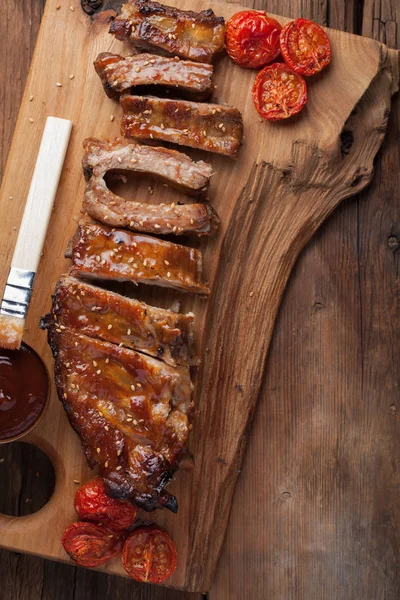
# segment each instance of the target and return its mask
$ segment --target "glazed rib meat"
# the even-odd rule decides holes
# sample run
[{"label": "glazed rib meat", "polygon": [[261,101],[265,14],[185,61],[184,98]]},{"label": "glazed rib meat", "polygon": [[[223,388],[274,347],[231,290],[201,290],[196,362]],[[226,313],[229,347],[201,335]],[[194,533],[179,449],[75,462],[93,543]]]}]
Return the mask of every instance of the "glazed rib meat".
[{"label": "glazed rib meat", "polygon": [[[210,205],[199,203],[179,205],[174,203],[170,204],[150,204],[127,200],[113,193],[107,186],[104,178],[108,170],[117,168],[130,171],[139,165],[137,159],[131,159],[132,153],[130,145],[119,146],[113,151],[105,151],[103,158],[98,157],[102,156],[101,145],[104,143],[86,139],[85,145],[86,151],[83,161],[84,172],[91,175],[85,190],[83,204],[83,210],[92,217],[108,225],[126,228],[147,233],[203,236],[211,235],[217,231],[219,224],[219,218]],[[164,161],[164,168],[168,168]]]},{"label": "glazed rib meat", "polygon": [[122,135],[143,140],[160,140],[177,144],[235,157],[240,147],[243,135],[243,127],[242,116],[236,108],[212,104],[130,95],[123,95],[120,100],[124,113],[121,126]]},{"label": "glazed rib meat", "polygon": [[173,58],[148,54],[137,54],[133,56],[123,57],[117,54],[101,53],[94,62],[95,69],[101,80],[106,94],[110,97],[117,97],[121,93],[127,91],[136,86],[161,86],[175,89],[184,95],[199,100],[207,99],[211,93],[213,67],[208,64],[203,64],[190,61],[177,60]]},{"label": "glazed rib meat", "polygon": [[54,321],[58,327],[78,330],[85,335],[146,353],[161,359],[171,366],[182,365],[197,365],[198,360],[193,347],[193,313],[183,314],[174,313],[168,310],[154,307],[134,299],[91,285],[69,276],[64,276],[58,281],[53,297],[51,313],[42,319],[42,326],[46,326],[46,322]]},{"label": "glazed rib meat", "polygon": [[132,233],[127,231],[111,229],[100,225],[80,223],[65,256],[73,258],[73,265],[70,270],[70,276],[108,280],[127,281],[155,285],[204,294],[209,294],[209,288],[201,281],[202,269],[202,253],[194,248],[187,247],[146,235]]},{"label": "glazed rib meat", "polygon": [[121,12],[111,24],[110,31],[119,40],[132,42],[137,48],[175,55],[199,62],[210,63],[216,54],[222,51],[224,47],[225,29],[224,18],[215,16],[214,12],[210,9],[199,12],[186,11],[164,5],[148,0],[131,0],[122,6]]},{"label": "glazed rib meat", "polygon": [[209,184],[212,173],[212,169],[210,165],[202,161],[193,161],[186,155],[180,152],[161,147],[147,146],[119,138],[112,141],[103,141],[88,137],[84,142],[85,155],[83,161],[84,176],[88,180],[93,177],[101,177],[109,170],[122,169],[150,175],[155,178],[160,179],[173,187],[192,195],[197,195],[206,190]]},{"label": "glazed rib meat", "polygon": [[176,498],[163,490],[184,455],[189,429],[189,419],[192,387],[187,367],[171,367],[158,360],[140,353],[89,337],[72,329],[62,329],[54,323],[48,322],[48,337],[55,361],[55,381],[59,397],[63,404],[71,424],[79,436],[90,467],[98,466],[105,483],[107,493],[113,497],[130,500],[147,511],[164,507],[176,512],[177,508]]}]

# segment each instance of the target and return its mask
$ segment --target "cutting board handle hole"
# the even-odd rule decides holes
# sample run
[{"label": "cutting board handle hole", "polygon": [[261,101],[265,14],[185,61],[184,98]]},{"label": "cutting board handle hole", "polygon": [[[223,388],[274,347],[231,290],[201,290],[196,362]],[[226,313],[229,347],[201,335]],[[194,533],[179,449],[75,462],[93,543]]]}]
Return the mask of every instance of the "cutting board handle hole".
[{"label": "cutting board handle hole", "polygon": [[34,445],[26,442],[16,442],[0,445],[0,514],[17,517],[30,515],[40,510],[49,501],[53,494],[55,486],[55,471],[52,463],[47,454]]}]

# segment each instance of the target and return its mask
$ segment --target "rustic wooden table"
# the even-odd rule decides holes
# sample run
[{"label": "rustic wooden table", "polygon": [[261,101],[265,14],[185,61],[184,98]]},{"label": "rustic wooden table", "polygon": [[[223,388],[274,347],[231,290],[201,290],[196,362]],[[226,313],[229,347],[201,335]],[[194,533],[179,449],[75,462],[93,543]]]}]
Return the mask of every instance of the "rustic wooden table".
[{"label": "rustic wooden table", "polygon": [[[260,400],[234,501],[227,537],[209,600],[395,600],[400,596],[399,541],[399,481],[396,467],[399,463],[399,399],[398,358],[400,354],[399,281],[400,215],[400,156],[399,139],[400,100],[396,98],[390,118],[387,137],[376,163],[376,174],[372,186],[359,197],[346,201],[324,226],[301,255],[290,280],[279,315],[265,373],[264,396]],[[106,598],[153,600],[199,600],[201,595],[181,593],[27,556],[0,551],[1,600],[102,600]],[[4,168],[45,0],[4,0],[0,25],[0,108],[0,169]],[[400,7],[398,0],[256,0],[255,6],[279,14],[307,17],[329,26],[373,37],[393,47],[399,47]],[[47,483],[40,481],[32,471],[28,476],[14,477],[0,487],[0,512],[10,508],[24,510],[38,502]],[[30,460],[29,450],[11,460],[24,463]],[[12,463],[3,446],[1,462]]]}]

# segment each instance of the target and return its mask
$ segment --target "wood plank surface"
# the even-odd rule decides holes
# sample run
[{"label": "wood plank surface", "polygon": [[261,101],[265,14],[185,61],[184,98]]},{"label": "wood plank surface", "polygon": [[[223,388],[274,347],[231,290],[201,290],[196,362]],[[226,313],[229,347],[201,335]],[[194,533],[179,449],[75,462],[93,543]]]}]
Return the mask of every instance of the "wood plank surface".
[{"label": "wood plank surface", "polygon": [[[303,499],[300,516],[311,524],[318,515],[318,503],[324,502],[319,485],[324,477],[331,481],[340,475],[340,456],[332,456],[332,446],[341,450],[346,440],[346,422],[354,418],[364,390],[368,390],[368,411],[357,426],[374,425],[374,438],[388,454],[381,457],[394,459],[395,455],[388,440],[386,412],[379,421],[376,417],[378,399],[382,401],[382,389],[394,396],[393,362],[396,322],[393,268],[398,267],[394,250],[398,241],[392,188],[393,154],[387,160],[380,178],[374,189],[380,204],[373,210],[359,203],[350,203],[337,213],[343,214],[328,244],[320,236],[303,254],[282,309],[264,383],[268,398],[261,403],[252,438],[257,441],[255,451],[250,447],[238,494],[242,512],[233,511],[227,545],[211,596],[215,598],[358,598],[358,592],[342,586],[356,580],[357,571],[377,557],[387,556],[390,576],[378,578],[372,567],[362,595],[367,598],[395,598],[392,555],[383,553],[383,541],[379,536],[380,522],[376,523],[376,534],[363,522],[352,532],[351,546],[345,531],[330,532],[332,537],[321,542],[323,548],[313,547],[307,524],[296,530],[294,520],[296,512],[280,530],[281,494],[283,510],[290,509],[294,497],[288,468],[301,447],[305,454],[301,472],[296,462],[291,478],[305,487],[308,495],[317,498],[308,513]],[[66,598],[105,598],[106,576],[53,564],[38,569],[35,565],[45,565],[38,559],[23,557],[14,569],[7,560],[0,563],[6,574],[5,580],[11,582],[9,598],[54,598],[61,588]],[[339,481],[328,490],[332,497],[329,525],[333,526],[342,515],[343,503],[352,505],[355,497],[354,486],[360,496],[359,503],[365,519],[371,508],[368,503],[378,494],[381,500],[376,506],[388,514],[384,523],[386,530],[393,533],[390,472],[383,471],[372,490],[364,484],[379,473],[378,464],[366,461],[362,481],[352,479],[353,471],[349,470],[350,490],[345,498]],[[320,432],[310,427],[308,414],[293,412],[301,408],[310,411],[309,397],[315,398],[335,416],[339,415],[343,420],[340,431],[322,426]],[[313,442],[318,442],[311,463],[299,437],[299,446],[292,448],[293,427],[302,418]],[[139,586],[113,581],[106,587],[111,597],[121,597]],[[330,10],[321,3],[321,15],[315,14],[305,1],[302,7],[294,7],[292,14],[307,14],[324,22]],[[367,559],[352,562],[334,542],[347,541],[349,556],[358,552],[360,543]],[[285,463],[268,464],[267,456],[279,447],[284,453]],[[382,380],[371,377],[371,366],[383,359]],[[282,472],[289,479],[277,499],[273,494]],[[383,244],[381,260],[377,260],[377,249],[385,240],[385,230],[390,224],[389,249]],[[179,593],[158,590],[155,597],[178,598]],[[337,16],[348,24],[348,12],[340,10],[339,2],[330,4],[338,7]],[[330,568],[314,561],[325,550]],[[288,14],[294,3],[288,3],[287,11],[269,4],[268,9]],[[358,447],[352,439],[351,448],[358,456],[369,447]],[[75,587],[69,577],[74,571],[82,575]],[[332,379],[341,381],[340,390],[332,389]],[[335,553],[341,556],[342,563],[330,560]],[[327,533],[327,529],[320,525],[316,533]],[[324,416],[316,414],[315,428]],[[286,547],[282,549],[277,542],[283,538]],[[68,575],[64,578],[59,574],[63,568]],[[310,576],[310,568],[321,568]],[[289,445],[281,446],[282,435]],[[151,587],[139,593],[153,593]],[[255,524],[253,529],[246,528],[249,522]],[[375,237],[370,231],[375,223]],[[47,569],[48,578],[40,575]],[[344,579],[346,568],[350,579]],[[351,211],[356,206],[356,219]],[[254,536],[246,540],[245,533]],[[396,410],[391,408],[390,419]]]},{"label": "wood plank surface", "polygon": [[[329,33],[334,59],[325,73],[309,82],[309,102],[303,113],[289,124],[273,124],[259,120],[249,93],[254,73],[238,68],[225,55],[217,62],[215,80],[218,86],[213,99],[236,105],[242,113],[247,140],[236,164],[217,156],[206,156],[216,174],[208,194],[222,221],[218,235],[200,243],[204,258],[204,270],[212,292],[207,302],[189,295],[180,296],[182,310],[193,310],[196,315],[195,337],[204,357],[194,379],[196,412],[189,447],[195,458],[193,472],[180,472],[170,487],[179,499],[179,515],[162,510],[150,516],[172,534],[181,561],[166,585],[195,592],[209,591],[224,538],[234,489],[262,381],[262,373],[278,307],[289,276],[300,251],[337,204],[368,185],[373,176],[373,160],[383,140],[393,92],[398,83],[398,58],[377,42],[331,29]],[[91,63],[99,51],[127,52],[126,47],[108,34],[108,13],[99,14],[92,22],[81,12],[78,0],[70,1],[74,10],[48,0],[34,55],[1,190],[1,216],[5,234],[0,240],[0,253],[4,258],[0,276],[0,287],[5,280],[14,237],[12,227],[19,225],[44,121],[49,114],[72,120],[74,127],[37,277],[25,329],[25,339],[40,353],[52,373],[53,363],[45,335],[37,330],[40,317],[47,310],[57,277],[69,267],[63,255],[81,212],[83,185],[81,164],[82,144],[86,136],[109,137],[118,132],[120,108],[105,96]],[[54,495],[39,514],[20,520],[0,517],[1,546],[62,561],[68,560],[59,540],[66,526],[76,519],[72,501],[76,487],[74,480],[85,481],[91,477],[79,443],[68,423],[54,392],[48,409],[39,426],[26,438],[44,450],[52,461],[57,474]],[[154,195],[149,194],[148,181],[135,179],[135,186],[128,189],[129,197],[156,202],[177,201],[176,191],[154,184]],[[133,295],[157,305],[168,306],[176,299],[176,292],[138,286]],[[100,570],[126,576],[119,558],[109,561]],[[219,3],[214,8],[227,19],[235,10],[234,5]],[[198,0],[179,0],[179,6],[198,10],[203,6]],[[351,132],[352,143],[342,150],[342,131]],[[113,111],[117,115],[114,122],[108,117]],[[52,57],[51,67],[47,69],[48,55]]]},{"label": "wood plank surface", "polygon": [[[275,328],[261,395],[241,475],[236,490],[225,544],[210,596],[210,600],[240,600],[247,598],[287,600],[395,600],[400,596],[399,541],[399,369],[400,341],[399,300],[400,186],[399,161],[400,101],[397,97],[390,119],[387,138],[376,162],[376,173],[372,186],[357,198],[346,201],[320,230],[303,252],[291,276]],[[270,11],[290,7],[293,16],[304,15],[305,4],[309,5],[306,14],[321,23],[373,37],[399,48],[400,8],[397,2],[295,2],[267,2]]]}]

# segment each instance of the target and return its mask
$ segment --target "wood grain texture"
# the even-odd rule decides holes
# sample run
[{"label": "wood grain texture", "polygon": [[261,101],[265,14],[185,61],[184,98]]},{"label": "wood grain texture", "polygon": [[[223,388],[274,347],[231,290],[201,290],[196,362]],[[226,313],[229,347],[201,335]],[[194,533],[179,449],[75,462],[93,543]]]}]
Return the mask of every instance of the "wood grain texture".
[{"label": "wood grain texture", "polygon": [[[346,201],[325,224],[304,250],[292,273],[276,323],[258,406],[243,467],[236,490],[225,543],[210,596],[211,600],[239,600],[246,598],[285,600],[395,600],[400,593],[399,550],[399,404],[399,317],[400,177],[397,166],[399,160],[400,100],[397,96],[388,125],[388,134],[375,164],[375,176],[371,187],[357,198]],[[370,11],[387,13],[392,2],[366,2],[364,12],[355,16],[354,30],[388,42],[388,24],[370,18]],[[300,13],[301,0],[278,4]],[[338,16],[349,3],[330,2]],[[322,8],[316,19],[325,23],[326,11]],[[390,45],[398,48],[400,40],[392,35]],[[341,24],[329,18],[328,25],[335,27]],[[397,11],[397,31],[400,31],[400,16]]]},{"label": "wood grain texture", "polygon": [[[279,370],[281,370],[281,365],[286,363],[284,361],[288,359],[283,356],[281,359]],[[253,592],[251,597],[264,597],[263,595],[261,596],[257,596],[257,594],[254,590],[254,588],[252,588]],[[246,579],[248,582],[248,577],[243,577],[243,570],[242,572],[242,581],[244,581]],[[256,583],[259,584],[260,582],[260,580],[256,578]],[[53,566],[62,568],[61,567],[60,565],[55,565]],[[255,589],[262,590],[261,586]],[[221,593],[225,592],[224,591],[222,587],[222,591],[220,587]],[[239,597],[247,597],[244,595],[240,596],[236,596]],[[228,596],[228,595],[225,597],[234,597],[232,596]],[[295,597],[302,597],[300,596],[292,596]],[[236,563],[236,570],[237,568],[237,561]],[[89,574],[87,576],[91,575],[93,574]],[[313,595],[309,596],[307,597],[313,597],[311,596]],[[256,530],[259,531],[259,528]],[[262,499],[261,497],[261,501],[262,503]],[[259,572],[257,575],[259,576]],[[236,589],[241,589],[239,588],[238,588]],[[284,596],[283,596],[281,597],[286,597]],[[314,14],[313,16],[315,16]],[[289,597],[288,595],[287,597]],[[317,597],[316,595],[315,597]],[[71,570],[72,572],[72,569]],[[254,581],[253,582],[254,584]],[[251,591],[250,592],[251,594]],[[372,596],[371,597],[372,599]]]}]

